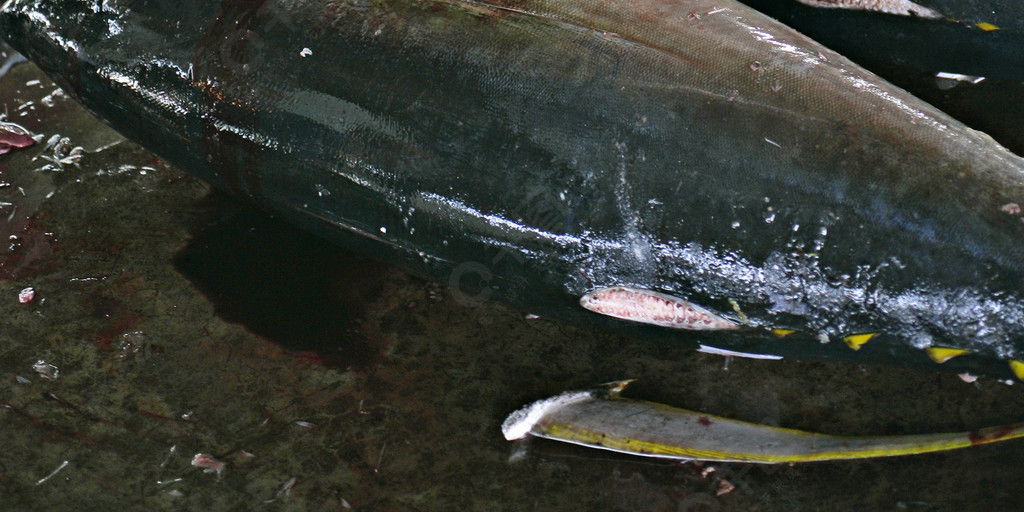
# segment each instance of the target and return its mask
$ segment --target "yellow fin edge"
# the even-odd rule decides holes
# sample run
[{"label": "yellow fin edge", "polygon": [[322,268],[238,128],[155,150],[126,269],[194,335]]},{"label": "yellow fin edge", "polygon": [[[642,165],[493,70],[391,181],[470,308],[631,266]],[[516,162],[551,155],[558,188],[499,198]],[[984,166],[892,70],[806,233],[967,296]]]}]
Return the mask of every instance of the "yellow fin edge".
[{"label": "yellow fin edge", "polygon": [[[605,433],[592,431],[570,424],[547,424],[541,437],[597,448],[643,456],[688,459],[711,461],[738,461],[769,464],[857,459],[909,455],[951,450],[1024,436],[1024,424],[987,428],[970,433],[950,434],[937,438],[900,445],[886,444],[887,440],[897,439],[902,436],[887,439],[879,436],[880,443],[876,446],[858,448],[816,451],[813,447],[813,439],[821,435],[808,432],[798,432],[807,438],[802,450],[787,453],[785,449],[777,452],[749,452],[729,450],[726,444],[721,449],[680,446],[624,436],[610,436]],[[909,439],[917,436],[905,436]]]},{"label": "yellow fin edge", "polygon": [[1009,360],[1008,362],[1011,369],[1017,378],[1024,381],[1024,361],[1016,360]]},{"label": "yellow fin edge", "polygon": [[930,347],[925,350],[929,357],[935,362],[940,364],[958,356],[969,353],[969,350],[963,349],[940,347]]},{"label": "yellow fin edge", "polygon": [[879,333],[864,333],[860,334],[850,335],[843,338],[843,340],[852,350],[858,350],[871,339]]}]

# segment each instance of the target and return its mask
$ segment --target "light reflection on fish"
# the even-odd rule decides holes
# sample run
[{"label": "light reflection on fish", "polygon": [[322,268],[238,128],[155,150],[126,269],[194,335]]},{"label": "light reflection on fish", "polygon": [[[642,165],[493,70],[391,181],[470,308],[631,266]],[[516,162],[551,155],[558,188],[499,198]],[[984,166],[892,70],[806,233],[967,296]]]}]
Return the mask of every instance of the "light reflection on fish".
[{"label": "light reflection on fish", "polygon": [[[1024,203],[1024,162],[1001,146],[791,29],[732,0],[413,1],[385,0],[353,4],[298,0],[268,1],[255,11],[245,2],[148,2],[98,9],[86,1],[7,0],[0,11],[0,33],[119,130],[210,183],[267,207],[320,235],[485,297],[502,298],[532,311],[644,337],[749,354],[937,366],[925,349],[963,350],[940,365],[961,372],[1007,376],[1024,371],[1004,362],[1024,357],[1024,221],[1005,206]],[[646,305],[668,304],[649,297],[682,297],[722,332],[657,328],[592,313],[579,306],[581,296],[615,286],[641,291]],[[731,307],[746,316],[742,329],[721,313]]]}]

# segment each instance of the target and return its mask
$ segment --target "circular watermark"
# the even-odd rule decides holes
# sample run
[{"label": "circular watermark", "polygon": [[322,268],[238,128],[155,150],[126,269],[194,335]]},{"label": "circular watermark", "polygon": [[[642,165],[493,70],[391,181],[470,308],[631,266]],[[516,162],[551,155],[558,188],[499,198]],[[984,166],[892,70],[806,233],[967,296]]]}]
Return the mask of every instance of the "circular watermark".
[{"label": "circular watermark", "polygon": [[478,306],[489,298],[492,292],[489,283],[494,276],[487,266],[478,262],[473,261],[462,263],[453,270],[449,278],[449,289],[454,300],[459,304],[470,307]]}]

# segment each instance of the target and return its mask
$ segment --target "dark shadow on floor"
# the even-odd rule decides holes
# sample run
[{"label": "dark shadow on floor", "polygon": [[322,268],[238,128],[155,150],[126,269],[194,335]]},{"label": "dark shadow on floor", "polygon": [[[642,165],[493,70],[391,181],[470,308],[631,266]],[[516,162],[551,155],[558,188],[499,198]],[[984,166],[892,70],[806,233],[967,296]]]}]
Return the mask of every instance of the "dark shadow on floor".
[{"label": "dark shadow on floor", "polygon": [[216,192],[208,200],[210,214],[201,216],[209,223],[193,228],[193,241],[175,257],[174,266],[211,300],[220,316],[311,360],[334,367],[366,367],[376,363],[386,342],[366,333],[359,324],[367,308],[379,295],[380,275],[390,269],[386,265],[347,251],[300,231],[289,224]]}]

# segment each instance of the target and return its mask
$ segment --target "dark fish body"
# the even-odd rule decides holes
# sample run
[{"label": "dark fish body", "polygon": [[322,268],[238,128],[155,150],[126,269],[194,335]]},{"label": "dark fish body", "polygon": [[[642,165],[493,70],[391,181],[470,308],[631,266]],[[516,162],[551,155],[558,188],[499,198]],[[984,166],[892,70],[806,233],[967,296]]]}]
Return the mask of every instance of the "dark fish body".
[{"label": "dark fish body", "polygon": [[[743,0],[746,4],[780,21],[921,98],[936,105],[973,128],[982,130],[1019,155],[1024,153],[1024,136],[1018,128],[1018,120],[1024,113],[1024,19],[1020,14],[1020,5],[1014,0],[983,0],[976,2],[957,0],[932,1],[926,4],[951,18],[935,20],[844,9],[826,9],[809,7],[794,1],[762,0]],[[939,73],[961,75],[963,79],[954,81],[941,78]]]},{"label": "dark fish body", "polygon": [[[121,7],[77,1],[11,0],[1,6],[0,33],[115,127],[195,175],[290,218],[306,229],[456,286],[460,301],[499,298],[540,313],[657,339],[697,344],[694,334],[599,316],[580,307],[580,297],[595,289],[619,286],[676,296],[745,326],[700,336],[700,343],[742,352],[932,365],[922,348],[945,347],[969,350],[941,367],[1004,375],[1010,370],[991,361],[1024,358],[1024,221],[1024,163],[993,141],[784,26],[742,5],[727,0],[658,2],[426,1],[134,2]],[[842,339],[877,332],[863,345]]]},{"label": "dark fish body", "polygon": [[[947,72],[1013,81],[1024,80],[1024,54],[1024,30],[1014,24],[1020,24],[1019,5],[1004,11],[1006,17],[1012,12],[1012,21],[982,16],[972,19],[909,19],[905,17],[842,9],[818,9],[792,2],[778,2],[771,0],[746,0],[745,3],[777,19],[830,48],[870,69],[877,67],[892,67],[895,62],[906,71]],[[980,28],[975,23],[996,22],[990,31]]]}]

